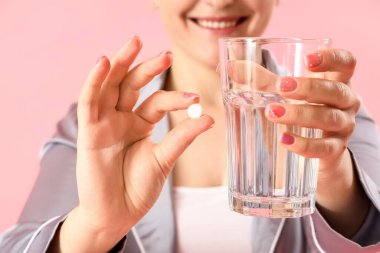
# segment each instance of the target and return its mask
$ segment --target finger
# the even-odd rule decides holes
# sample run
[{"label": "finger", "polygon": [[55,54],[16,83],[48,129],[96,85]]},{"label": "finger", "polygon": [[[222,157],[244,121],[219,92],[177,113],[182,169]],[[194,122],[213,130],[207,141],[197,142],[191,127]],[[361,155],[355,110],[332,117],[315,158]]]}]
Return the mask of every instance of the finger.
[{"label": "finger", "polygon": [[325,104],[334,107],[342,109],[346,109],[353,108],[356,110],[360,107],[360,101],[357,95],[350,87],[343,83],[324,79],[310,78],[304,78],[284,77],[280,80],[278,89],[280,94],[285,98],[308,101],[308,102],[313,103]]},{"label": "finger", "polygon": [[141,49],[142,44],[138,36],[133,36],[119,51],[116,55],[111,62],[111,68],[109,73],[105,81],[102,89],[101,102],[102,107],[107,108],[115,108],[118,100],[119,94],[119,87],[121,82],[125,77],[130,67],[136,58]]},{"label": "finger", "polygon": [[233,89],[245,90],[250,91],[257,91],[255,90],[264,91],[275,91],[276,83],[278,79],[277,75],[260,65],[252,61],[244,60],[234,60],[229,62],[227,67],[228,74],[231,80],[231,84]]},{"label": "finger", "polygon": [[321,129],[325,131],[336,132],[351,132],[355,127],[355,122],[354,117],[352,117],[346,112],[338,109],[320,105],[300,104],[288,104],[272,103],[266,106],[265,113],[266,117],[271,121],[277,123],[289,125],[294,125],[302,127],[315,128]]},{"label": "finger", "polygon": [[142,87],[148,83],[156,76],[164,71],[170,67],[172,60],[172,56],[171,52],[166,51],[157,56],[142,63],[133,68],[127,75],[121,84],[119,97],[117,105],[117,109],[123,111],[131,111],[136,103],[139,96],[139,91]]},{"label": "finger", "polygon": [[182,122],[170,131],[161,143],[156,145],[155,150],[155,154],[158,161],[165,175],[167,176],[178,158],[184,151],[194,140],[198,135],[211,128],[215,121],[208,115],[204,115],[197,119],[188,119]]},{"label": "finger", "polygon": [[314,139],[308,138],[304,138],[293,134],[289,132],[281,133],[280,143],[285,146],[288,150],[307,158],[318,158],[335,157],[339,154],[344,151],[346,147],[342,139],[332,137],[326,138]]},{"label": "finger", "polygon": [[309,69],[314,72],[331,72],[330,74],[331,80],[335,80],[346,83],[349,81],[354,73],[356,64],[356,59],[352,53],[348,51],[344,50],[336,49],[324,49],[314,53],[308,54],[305,58],[306,64]]},{"label": "finger", "polygon": [[83,120],[87,122],[92,122],[98,120],[99,98],[100,91],[103,83],[110,69],[110,63],[106,56],[102,56],[98,61],[94,68],[90,72],[85,82],[79,97],[78,102],[78,110],[79,120]]},{"label": "finger", "polygon": [[175,91],[161,91],[156,92],[144,101],[136,110],[135,113],[148,122],[154,124],[161,120],[167,112],[171,111],[187,109],[190,105],[199,102],[199,97],[197,94]]}]

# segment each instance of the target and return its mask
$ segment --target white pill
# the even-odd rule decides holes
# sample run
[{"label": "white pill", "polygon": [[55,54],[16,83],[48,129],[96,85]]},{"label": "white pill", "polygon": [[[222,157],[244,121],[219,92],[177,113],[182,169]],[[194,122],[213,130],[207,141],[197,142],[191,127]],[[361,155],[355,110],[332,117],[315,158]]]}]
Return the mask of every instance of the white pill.
[{"label": "white pill", "polygon": [[202,106],[199,104],[193,104],[189,106],[187,110],[187,113],[189,117],[194,119],[195,118],[199,118],[202,114]]}]

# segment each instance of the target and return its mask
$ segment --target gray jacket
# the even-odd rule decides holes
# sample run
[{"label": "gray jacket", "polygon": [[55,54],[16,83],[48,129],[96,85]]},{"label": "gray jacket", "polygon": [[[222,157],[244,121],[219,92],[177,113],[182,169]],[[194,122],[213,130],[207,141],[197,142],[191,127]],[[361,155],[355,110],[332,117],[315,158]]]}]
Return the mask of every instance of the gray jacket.
[{"label": "gray jacket", "polygon": [[[270,252],[284,252],[288,253],[307,252],[338,252],[342,253],[367,252],[380,252],[380,141],[376,125],[362,107],[356,117],[357,127],[350,141],[349,146],[359,179],[372,204],[366,220],[356,235],[349,240],[333,230],[317,210],[314,214],[302,218],[290,219],[273,219],[254,217],[250,218],[253,230],[252,237],[253,252],[265,253]],[[76,152],[77,124],[76,105],[73,105],[64,119],[58,123],[56,135],[43,147],[41,154],[41,170],[31,194],[17,224],[0,236],[0,252],[45,252],[58,226],[65,218],[67,213],[78,204],[75,170],[76,166]],[[174,253],[175,247],[175,227],[172,198],[172,182],[169,177],[158,200],[150,211],[114,249],[113,252],[144,253]],[[163,86],[165,75],[161,75],[151,82],[142,92],[141,101]],[[154,141],[159,142],[169,130],[168,118],[164,118],[156,127],[152,137]]]}]

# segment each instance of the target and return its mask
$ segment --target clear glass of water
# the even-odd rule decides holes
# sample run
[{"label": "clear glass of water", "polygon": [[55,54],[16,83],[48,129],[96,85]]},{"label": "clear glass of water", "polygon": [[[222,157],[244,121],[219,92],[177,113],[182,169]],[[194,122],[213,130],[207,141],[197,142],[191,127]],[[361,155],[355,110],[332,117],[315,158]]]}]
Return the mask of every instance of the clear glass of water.
[{"label": "clear glass of water", "polygon": [[299,217],[313,213],[315,209],[315,202],[319,159],[311,158],[306,158],[287,150],[278,140],[283,132],[292,132],[296,135],[308,138],[321,138],[322,130],[272,123],[265,118],[265,106],[270,103],[307,103],[303,101],[283,99],[275,90],[282,76],[319,78],[318,73],[310,72],[306,66],[305,55],[330,46],[331,40],[327,39],[269,38],[245,38],[226,38],[220,39],[220,69],[223,99],[226,117],[228,166],[229,203],[231,210],[247,215],[255,215],[274,218],[292,218]]}]

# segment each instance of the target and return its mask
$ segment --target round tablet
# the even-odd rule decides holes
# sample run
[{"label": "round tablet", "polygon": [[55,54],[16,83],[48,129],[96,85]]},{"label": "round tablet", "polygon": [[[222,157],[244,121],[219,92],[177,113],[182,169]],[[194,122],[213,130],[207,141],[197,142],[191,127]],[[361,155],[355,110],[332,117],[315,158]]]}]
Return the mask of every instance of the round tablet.
[{"label": "round tablet", "polygon": [[187,110],[187,113],[189,117],[194,119],[195,118],[199,118],[202,114],[202,108],[200,104],[193,104],[189,106]]}]

